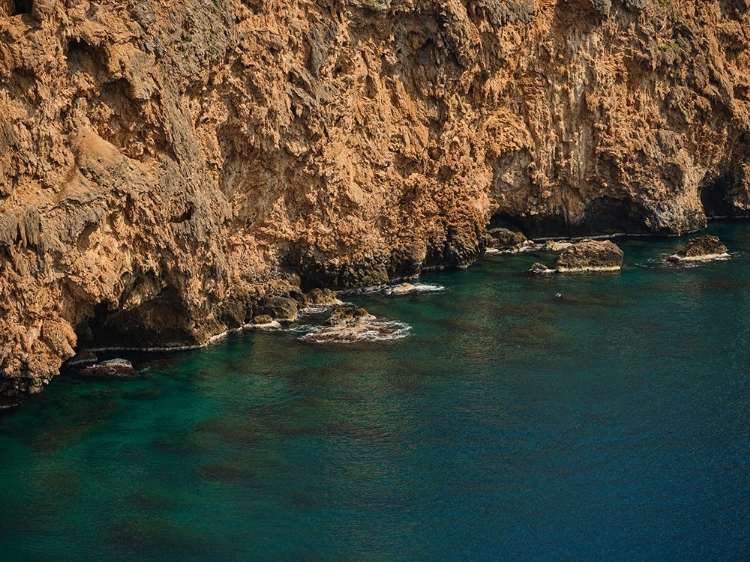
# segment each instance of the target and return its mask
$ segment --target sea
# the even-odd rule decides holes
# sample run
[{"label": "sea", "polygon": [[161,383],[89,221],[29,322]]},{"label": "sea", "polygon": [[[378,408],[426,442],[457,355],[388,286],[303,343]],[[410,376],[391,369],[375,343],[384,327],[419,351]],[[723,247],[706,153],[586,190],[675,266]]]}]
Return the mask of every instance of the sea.
[{"label": "sea", "polygon": [[750,561],[750,222],[713,222],[707,232],[719,235],[731,251],[729,259],[678,266],[665,260],[689,238],[625,237],[614,239],[626,253],[622,272],[533,276],[528,271],[533,262],[553,263],[552,254],[490,255],[465,270],[424,274],[410,295],[384,290],[341,297],[366,309],[391,328],[349,343],[315,341],[327,311],[317,310],[281,330],[242,332],[203,349],[167,354],[128,354],[138,371],[135,376],[92,380],[69,368],[25,404],[0,414],[0,561],[58,561],[678,561]]}]

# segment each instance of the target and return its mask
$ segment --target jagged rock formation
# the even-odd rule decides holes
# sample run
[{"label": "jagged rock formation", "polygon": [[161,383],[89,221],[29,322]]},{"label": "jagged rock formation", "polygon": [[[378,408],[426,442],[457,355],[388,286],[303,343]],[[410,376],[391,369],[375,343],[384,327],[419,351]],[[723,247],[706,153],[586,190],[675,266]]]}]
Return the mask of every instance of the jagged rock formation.
[{"label": "jagged rock formation", "polygon": [[585,240],[572,245],[561,252],[555,262],[555,270],[559,272],[602,271],[619,271],[623,262],[623,252],[616,244],[609,240],[600,241],[592,240]]},{"label": "jagged rock formation", "polygon": [[684,248],[668,258],[672,262],[693,261],[708,261],[719,258],[725,258],[729,256],[727,248],[716,235],[705,235],[688,240]]},{"label": "jagged rock formation", "polygon": [[262,297],[290,297],[290,290],[377,284],[434,266],[468,264],[484,251],[486,226],[520,228],[528,236],[626,231],[676,233],[699,229],[708,215],[745,214],[750,207],[750,27],[747,0],[225,0],[0,0],[0,395],[38,391],[77,346],[201,344],[220,331],[247,323]]},{"label": "jagged rock formation", "polygon": [[555,261],[554,266],[550,268],[540,263],[533,263],[530,272],[541,274],[562,273],[599,272],[610,272],[619,271],[622,266],[624,255],[623,251],[613,242],[609,240],[600,241],[587,239],[579,242],[565,244]]}]

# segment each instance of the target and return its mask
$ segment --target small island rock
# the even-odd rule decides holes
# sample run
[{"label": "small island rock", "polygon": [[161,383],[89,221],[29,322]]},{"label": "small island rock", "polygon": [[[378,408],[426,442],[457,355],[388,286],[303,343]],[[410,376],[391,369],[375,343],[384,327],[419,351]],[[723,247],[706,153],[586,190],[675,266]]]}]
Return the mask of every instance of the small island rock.
[{"label": "small island rock", "polygon": [[79,374],[87,376],[106,377],[118,377],[134,375],[136,371],[131,363],[132,362],[119,358],[103,361],[79,370]]},{"label": "small island rock", "polygon": [[553,268],[548,268],[542,264],[536,263],[532,265],[531,271],[535,273],[563,273],[597,271],[601,272],[620,271],[623,260],[623,252],[617,245],[608,240],[601,241],[589,240],[584,240],[570,245],[558,255]]},{"label": "small island rock", "polygon": [[590,240],[585,240],[574,244],[562,251],[555,262],[555,269],[559,272],[602,271],[617,271],[621,269],[623,258],[623,252],[616,244],[609,240],[600,241]]},{"label": "small island rock", "polygon": [[668,257],[669,260],[674,262],[687,261],[706,261],[719,258],[724,258],[728,256],[728,251],[726,247],[717,236],[711,235],[706,235],[688,240],[684,248],[674,255]]}]

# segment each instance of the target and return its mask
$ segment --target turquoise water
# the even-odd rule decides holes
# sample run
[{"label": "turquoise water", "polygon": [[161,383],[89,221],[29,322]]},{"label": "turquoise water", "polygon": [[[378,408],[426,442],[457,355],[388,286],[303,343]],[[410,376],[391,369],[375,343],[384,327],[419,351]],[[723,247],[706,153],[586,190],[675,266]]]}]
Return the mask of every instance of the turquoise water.
[{"label": "turquoise water", "polygon": [[240,334],[201,351],[136,358],[142,374],[131,380],[85,380],[70,374],[56,378],[42,395],[0,419],[0,561],[239,560],[425,561],[458,560],[748,560],[750,551],[750,223],[718,223],[712,227],[733,251],[732,259],[688,268],[668,265],[661,259],[684,243],[684,239],[619,239],[627,257],[622,274],[538,277],[524,273],[539,256],[491,256],[467,270],[423,276],[422,282],[444,285],[446,291],[398,297],[379,295],[350,298],[380,316],[409,323],[410,336],[400,340],[342,345],[299,342],[300,332]]}]

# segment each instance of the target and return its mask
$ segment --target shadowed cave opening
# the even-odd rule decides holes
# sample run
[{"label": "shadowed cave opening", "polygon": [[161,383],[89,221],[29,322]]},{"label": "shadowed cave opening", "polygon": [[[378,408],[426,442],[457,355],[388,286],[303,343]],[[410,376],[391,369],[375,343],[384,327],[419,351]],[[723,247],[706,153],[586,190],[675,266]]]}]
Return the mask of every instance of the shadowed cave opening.
[{"label": "shadowed cave opening", "polygon": [[705,213],[708,218],[717,218],[737,215],[737,210],[731,201],[731,195],[738,189],[739,179],[733,170],[728,170],[714,176],[705,178],[700,193],[701,202]]},{"label": "shadowed cave opening", "polygon": [[143,349],[194,345],[198,343],[190,330],[190,321],[188,312],[181,300],[178,290],[173,287],[168,286],[157,296],[132,309],[122,310],[118,308],[111,310],[107,302],[98,303],[86,321],[75,328],[78,339],[78,351],[107,348],[128,348]]},{"label": "shadowed cave opening", "polygon": [[10,15],[13,16],[31,13],[32,6],[33,4],[33,0],[10,0]]},{"label": "shadowed cave opening", "polygon": [[650,232],[645,221],[647,211],[635,202],[608,197],[600,197],[587,203],[583,221],[571,224],[563,213],[544,215],[521,215],[505,213],[496,213],[490,220],[489,228],[505,228],[516,231],[520,231],[529,238],[567,237],[602,235],[625,233],[637,234]]}]

